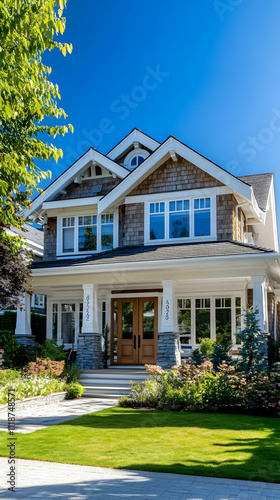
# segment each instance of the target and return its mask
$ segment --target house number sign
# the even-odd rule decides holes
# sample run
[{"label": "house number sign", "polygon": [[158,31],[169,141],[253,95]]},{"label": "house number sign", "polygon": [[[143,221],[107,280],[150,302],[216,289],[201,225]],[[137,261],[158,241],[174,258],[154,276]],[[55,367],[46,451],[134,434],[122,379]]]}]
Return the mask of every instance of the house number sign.
[{"label": "house number sign", "polygon": [[88,293],[86,296],[85,304],[86,306],[86,318],[85,318],[87,322],[90,320],[90,297]]},{"label": "house number sign", "polygon": [[170,306],[169,300],[166,300],[165,307],[165,320],[169,320]]}]

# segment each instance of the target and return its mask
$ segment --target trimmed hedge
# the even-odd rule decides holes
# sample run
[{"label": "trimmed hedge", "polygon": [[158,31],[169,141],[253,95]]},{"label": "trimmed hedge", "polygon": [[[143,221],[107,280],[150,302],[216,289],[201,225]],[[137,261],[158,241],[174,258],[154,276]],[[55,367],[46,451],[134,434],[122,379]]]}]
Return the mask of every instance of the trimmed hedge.
[{"label": "trimmed hedge", "polygon": [[[46,316],[34,313],[31,313],[31,326],[32,332],[35,336],[35,342],[42,344],[46,341]],[[16,324],[16,311],[5,311],[0,317],[0,335],[2,331],[8,331],[15,332]]]}]

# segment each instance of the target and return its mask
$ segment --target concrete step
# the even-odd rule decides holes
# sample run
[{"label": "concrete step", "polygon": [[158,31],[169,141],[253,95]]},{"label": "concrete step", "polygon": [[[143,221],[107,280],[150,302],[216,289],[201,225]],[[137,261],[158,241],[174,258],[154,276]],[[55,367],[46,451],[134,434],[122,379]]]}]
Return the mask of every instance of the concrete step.
[{"label": "concrete step", "polygon": [[125,395],[129,395],[131,390],[131,382],[142,382],[149,377],[144,367],[139,370],[139,366],[132,367],[130,366],[116,366],[116,367],[103,370],[86,370],[81,373],[80,382],[86,390],[83,395],[85,397],[94,397],[98,398],[102,397],[111,398],[117,398]]},{"label": "concrete step", "polygon": [[89,380],[93,380],[98,381],[98,380],[107,381],[117,381],[121,383],[124,382],[129,381],[142,381],[149,377],[147,376],[142,375],[138,375],[128,374],[130,375],[118,374],[114,375],[114,374],[107,375],[99,374],[86,374],[82,373],[79,379],[85,381]]},{"label": "concrete step", "polygon": [[122,393],[116,394],[104,394],[100,395],[100,393],[93,391],[85,391],[83,395],[83,397],[91,398],[104,399],[112,399],[117,401],[120,397],[125,396],[128,394],[120,394]]},{"label": "concrete step", "polygon": [[130,387],[110,386],[102,386],[92,385],[88,384],[90,385],[83,385],[84,388],[85,386],[86,391],[94,391],[99,393],[120,393],[129,394],[131,389]]}]

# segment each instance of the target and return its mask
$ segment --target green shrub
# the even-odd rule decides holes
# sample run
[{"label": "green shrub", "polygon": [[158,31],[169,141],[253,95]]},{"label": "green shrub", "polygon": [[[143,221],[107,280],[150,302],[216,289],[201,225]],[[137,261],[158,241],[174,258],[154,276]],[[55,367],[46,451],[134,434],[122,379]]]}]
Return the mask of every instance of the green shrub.
[{"label": "green shrub", "polygon": [[16,357],[17,352],[19,348],[19,344],[18,343],[14,337],[12,331],[9,331],[3,330],[1,331],[0,332],[0,349],[4,349],[3,359],[3,363],[4,367],[12,367],[13,364]]},{"label": "green shrub", "polygon": [[56,340],[45,339],[47,340],[42,344],[38,346],[37,347],[37,352],[39,357],[42,358],[47,358],[53,361],[58,361],[67,360],[67,355],[68,354],[63,351],[63,346],[58,345]]},{"label": "green shrub", "polygon": [[74,363],[68,367],[65,371],[66,381],[67,384],[69,384],[73,382],[78,382],[82,371],[82,369]]},{"label": "green shrub", "polygon": [[11,369],[4,369],[0,370],[0,386],[4,386],[8,383],[16,381],[21,377],[21,375],[19,371]]},{"label": "green shrub", "polygon": [[207,338],[203,339],[199,339],[200,341],[200,345],[199,349],[201,354],[206,356],[209,358],[212,353],[213,353],[215,341],[211,339]]},{"label": "green shrub", "polygon": [[66,384],[64,385],[64,389],[67,393],[67,399],[73,399],[80,398],[84,392],[85,390],[85,388],[80,384],[76,382],[72,382],[71,384]]},{"label": "green shrub", "polygon": [[249,308],[244,315],[245,323],[245,328],[237,335],[237,339],[243,343],[240,349],[241,358],[239,366],[241,370],[250,375],[263,370],[266,364],[265,355],[264,337],[267,336],[261,331],[261,327],[259,321],[259,312],[257,309],[253,312],[253,308]]},{"label": "green shrub", "polygon": [[16,327],[16,311],[5,311],[1,317],[1,330],[14,332]]},{"label": "green shrub", "polygon": [[117,405],[120,407],[128,408],[130,407],[134,407],[135,403],[135,402],[131,397],[125,396],[119,397]]},{"label": "green shrub", "polygon": [[214,341],[213,351],[210,357],[211,363],[212,361],[214,371],[218,371],[219,370],[219,366],[224,362],[228,364],[232,363],[231,362],[231,358],[229,354],[229,352],[232,347],[232,343],[230,342],[222,344],[215,342]]},{"label": "green shrub", "polygon": [[24,371],[25,375],[34,375],[52,378],[58,377],[62,374],[64,369],[65,361],[53,361],[49,359],[43,359],[39,358],[34,362],[29,362]]},{"label": "green shrub", "polygon": [[31,313],[31,328],[32,332],[35,336],[35,342],[42,344],[45,342],[46,338],[46,316],[34,313]]}]

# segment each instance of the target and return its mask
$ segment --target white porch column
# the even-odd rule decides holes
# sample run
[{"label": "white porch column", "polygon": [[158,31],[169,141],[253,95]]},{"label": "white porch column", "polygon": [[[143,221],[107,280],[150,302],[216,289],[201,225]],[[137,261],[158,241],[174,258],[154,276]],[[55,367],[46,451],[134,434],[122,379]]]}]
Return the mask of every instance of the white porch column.
[{"label": "white porch column", "polygon": [[83,284],[83,316],[82,333],[99,333],[98,322],[98,306],[97,291],[98,287],[95,284],[92,283],[88,284]]},{"label": "white porch column", "polygon": [[161,332],[166,333],[170,332],[174,332],[174,312],[173,308],[174,296],[174,287],[173,280],[162,280],[163,290],[162,318],[161,325]]},{"label": "white porch column", "polygon": [[262,332],[268,332],[268,318],[267,295],[267,287],[266,280],[264,276],[252,276],[253,290],[253,310],[258,309],[259,313],[259,320]]},{"label": "white porch column", "polygon": [[23,309],[17,308],[16,328],[15,331],[15,335],[31,335],[31,316],[30,295],[26,294],[21,298],[22,308]]}]

